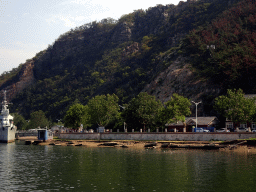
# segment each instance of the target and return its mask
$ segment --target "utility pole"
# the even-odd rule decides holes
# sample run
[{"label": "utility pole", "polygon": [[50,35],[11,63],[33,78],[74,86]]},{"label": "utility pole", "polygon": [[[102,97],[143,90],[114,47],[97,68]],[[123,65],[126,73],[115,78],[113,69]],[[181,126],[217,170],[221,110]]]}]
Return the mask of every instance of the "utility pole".
[{"label": "utility pole", "polygon": [[202,101],[195,103],[197,102],[192,101],[196,106],[196,129],[197,127],[197,105],[201,103],[202,103]]}]

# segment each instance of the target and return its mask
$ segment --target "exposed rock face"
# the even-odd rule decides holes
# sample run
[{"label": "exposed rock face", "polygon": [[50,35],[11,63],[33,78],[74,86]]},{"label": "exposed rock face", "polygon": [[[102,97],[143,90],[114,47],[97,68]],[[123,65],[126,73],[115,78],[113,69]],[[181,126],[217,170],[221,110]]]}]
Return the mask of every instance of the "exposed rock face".
[{"label": "exposed rock face", "polygon": [[169,13],[167,10],[171,8],[176,9],[176,7],[172,5],[168,5],[164,6],[162,5],[158,5],[158,6],[151,8],[147,11],[147,19],[149,20],[153,18],[157,18],[157,24],[149,23],[148,24],[146,27],[146,31],[147,30],[149,34],[153,34],[155,35],[161,32],[161,26],[163,26],[167,24],[168,23]]},{"label": "exposed rock face", "polygon": [[[35,81],[33,70],[34,65],[34,61],[32,60],[28,61],[23,65],[23,66],[19,74],[18,75],[18,81],[4,88],[7,92],[7,97],[9,102],[12,98],[13,98],[24,89],[33,84]],[[1,95],[2,97],[2,93],[1,91]]]},{"label": "exposed rock face", "polygon": [[184,33],[180,33],[176,34],[168,39],[168,44],[173,47],[177,46],[184,37],[185,39],[186,34]]},{"label": "exposed rock face", "polygon": [[131,28],[127,22],[122,22],[124,23],[120,23],[115,29],[114,33],[111,38],[112,41],[115,42],[122,43],[128,41],[130,41],[131,40],[132,32]]},{"label": "exposed rock face", "polygon": [[124,59],[128,56],[133,54],[139,51],[140,50],[139,45],[139,43],[135,42],[134,43],[129,46],[128,46],[123,50],[122,57]]},{"label": "exposed rock face", "polygon": [[168,69],[159,74],[155,79],[142,90],[143,92],[147,92],[163,102],[168,101],[171,97],[173,93],[176,93],[183,96],[195,101],[196,102],[202,100],[202,96],[206,94],[215,97],[219,96],[221,90],[218,85],[214,85],[210,84],[207,80],[199,80],[195,77],[195,73],[191,69],[190,64],[184,62],[184,58],[180,57],[171,64]]}]

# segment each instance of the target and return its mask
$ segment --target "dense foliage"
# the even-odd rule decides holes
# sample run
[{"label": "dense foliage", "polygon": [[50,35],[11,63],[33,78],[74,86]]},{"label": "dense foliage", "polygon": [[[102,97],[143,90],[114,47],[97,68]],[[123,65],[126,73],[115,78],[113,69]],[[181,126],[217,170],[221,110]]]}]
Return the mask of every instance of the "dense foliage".
[{"label": "dense foliage", "polygon": [[28,121],[27,129],[31,129],[38,128],[38,127],[43,128],[48,127],[49,129],[49,123],[50,125],[49,121],[45,115],[45,113],[43,111],[39,110],[40,111],[36,111],[32,113],[31,112],[31,117],[29,123]]},{"label": "dense foliage", "polygon": [[245,123],[247,122],[251,122],[256,119],[254,119],[256,111],[256,103],[255,105],[256,98],[246,98],[243,92],[240,88],[239,90],[228,90],[228,91],[227,95],[222,95],[215,99],[215,107],[218,112],[226,118],[236,123],[239,122]]},{"label": "dense foliage", "polygon": [[21,130],[25,130],[29,127],[26,126],[28,126],[28,122],[26,121],[22,115],[15,113],[17,114],[12,114],[12,115],[14,118],[14,125],[17,126],[18,129]]},{"label": "dense foliage", "polygon": [[[170,101],[166,102],[166,107],[164,107],[162,103],[154,97],[145,92],[141,92],[127,104],[124,104],[124,106],[118,105],[118,98],[115,94],[111,95],[100,95],[93,98],[89,100],[87,105],[74,104],[70,107],[65,116],[65,126],[77,129],[79,127],[83,124],[83,128],[88,128],[103,127],[116,130],[117,128],[122,129],[123,123],[126,125],[126,129],[130,130],[131,132],[133,128],[136,131],[150,129],[153,131],[157,128],[163,127],[166,123],[176,121],[183,121],[187,115],[191,114],[190,107],[191,103],[188,99],[178,95],[174,94]],[[119,112],[121,107],[123,110]]]},{"label": "dense foliage", "polygon": [[63,124],[67,127],[70,127],[76,129],[77,129],[82,125],[87,125],[86,119],[87,121],[87,117],[88,119],[87,107],[77,103],[77,104],[72,105],[67,112],[64,119],[65,124]]},{"label": "dense foliage", "polygon": [[189,117],[187,116],[191,115],[191,109],[190,111],[191,102],[190,100],[184,97],[174,93],[170,100],[165,103],[166,108],[164,110],[167,115],[166,122],[164,123],[175,123],[179,121],[185,123],[185,117]]},{"label": "dense foliage", "polygon": [[123,111],[122,116],[127,125],[129,130],[133,129],[137,131],[141,128],[142,130],[142,127],[145,132],[147,128],[151,128],[155,129],[156,128],[151,125],[155,125],[156,119],[157,121],[158,114],[162,109],[163,106],[161,102],[155,99],[155,97],[150,95],[145,92],[142,92],[139,94],[134,98],[130,101]]},{"label": "dense foliage", "polygon": [[112,95],[106,94],[108,95],[103,95],[97,96],[89,100],[88,104],[86,105],[88,109],[89,119],[88,117],[88,122],[91,124],[98,124],[96,125],[105,127],[111,122],[119,117],[119,109],[118,102],[119,98],[114,94]]},{"label": "dense foliage", "polygon": [[223,85],[227,88],[241,88],[248,93],[254,93],[256,90],[255,82],[256,62],[256,16],[256,6],[255,1],[250,0],[246,0],[241,2],[236,6],[226,11],[217,18],[212,21],[208,26],[192,30],[188,36],[184,41],[184,45],[183,46],[186,52],[193,60],[193,66],[197,69],[199,74],[210,78],[218,84]]},{"label": "dense foliage", "polygon": [[18,75],[22,67],[22,64],[20,64],[19,67],[15,68],[14,68],[10,71],[6,72],[8,71],[3,72],[0,76],[0,89],[2,89],[10,84],[11,84],[16,81],[17,81]]}]

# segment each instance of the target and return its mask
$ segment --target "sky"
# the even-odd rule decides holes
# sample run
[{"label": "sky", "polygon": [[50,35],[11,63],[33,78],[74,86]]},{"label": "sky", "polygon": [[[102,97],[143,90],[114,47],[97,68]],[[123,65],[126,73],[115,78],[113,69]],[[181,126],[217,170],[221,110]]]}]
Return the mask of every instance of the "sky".
[{"label": "sky", "polygon": [[124,1],[118,0],[42,0],[0,0],[0,74],[9,71],[35,56],[39,52],[45,49],[50,45],[62,34],[68,31],[72,28],[78,27],[84,24],[94,21],[99,21],[105,18],[110,17],[118,20],[122,15],[131,13],[135,10],[142,9],[146,10],[159,4],[165,5],[168,4],[172,4],[177,5],[180,0],[147,0],[145,1],[133,0]]}]

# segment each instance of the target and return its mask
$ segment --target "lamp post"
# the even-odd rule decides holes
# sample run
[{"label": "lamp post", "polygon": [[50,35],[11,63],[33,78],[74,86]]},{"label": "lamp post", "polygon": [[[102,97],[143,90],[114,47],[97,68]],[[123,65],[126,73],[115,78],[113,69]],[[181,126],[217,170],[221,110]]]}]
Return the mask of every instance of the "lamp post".
[{"label": "lamp post", "polygon": [[200,102],[202,101],[195,103],[197,102],[192,101],[196,106],[196,129],[197,127],[197,105],[203,102]]},{"label": "lamp post", "polygon": [[58,121],[57,125],[61,125],[63,123],[60,123],[62,119],[55,119]]},{"label": "lamp post", "polygon": [[56,119],[58,122],[58,123],[63,119]]}]

